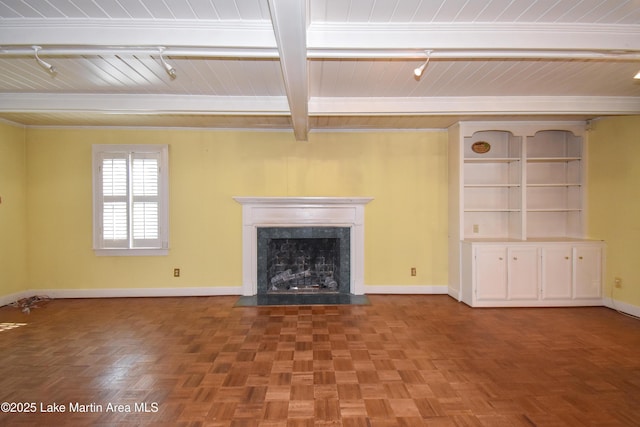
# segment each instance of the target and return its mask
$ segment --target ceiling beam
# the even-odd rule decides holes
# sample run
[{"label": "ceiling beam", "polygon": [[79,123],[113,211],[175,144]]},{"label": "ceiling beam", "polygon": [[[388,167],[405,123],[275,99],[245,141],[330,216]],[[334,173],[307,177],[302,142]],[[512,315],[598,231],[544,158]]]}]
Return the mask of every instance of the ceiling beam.
[{"label": "ceiling beam", "polygon": [[[471,96],[463,97],[396,98],[392,97],[336,97],[310,98],[307,110],[310,116],[340,116],[449,115],[544,114],[640,114],[640,97],[582,96]],[[46,113],[87,111],[108,114],[181,114],[278,116],[289,115],[289,100],[283,96],[264,97],[139,94],[59,94],[37,93],[0,93],[0,112],[33,112]]]},{"label": "ceiling beam", "polygon": [[629,50],[621,51],[578,50],[524,49],[492,49],[488,48],[480,49],[400,49],[358,48],[354,49],[310,48],[308,52],[308,59],[313,60],[338,59],[392,59],[425,60],[427,51],[431,59],[455,60],[460,59],[466,60],[473,59],[530,59],[565,60],[636,61],[640,60],[640,51]]},{"label": "ceiling beam", "polygon": [[170,20],[136,20],[114,19],[105,20],[89,19],[48,19],[35,19],[5,20],[0,31],[0,51],[3,46],[16,45],[31,46],[29,45],[58,46],[83,45],[88,47],[105,46],[132,46],[132,40],[137,47],[153,46],[202,48],[271,49],[277,48],[272,26],[268,20],[244,21]]},{"label": "ceiling beam", "polygon": [[497,22],[457,23],[370,23],[350,22],[346,23],[324,22],[312,22],[308,30],[308,46],[310,51],[348,50],[375,50],[379,51],[392,50],[486,50],[488,45],[493,50],[501,50],[602,51],[640,51],[640,28],[636,25],[561,24],[557,23],[501,23]]},{"label": "ceiling beam", "polygon": [[309,82],[308,78],[306,37],[307,25],[307,10],[308,6],[306,0],[269,0],[269,6],[276,40],[280,54],[280,60],[285,88],[289,104],[294,133],[297,140],[302,141],[308,140],[309,125],[308,116]]},{"label": "ceiling beam", "polygon": [[582,96],[470,96],[466,97],[433,97],[423,98],[363,97],[359,98],[335,97],[311,98],[309,104],[310,116],[316,116],[419,115],[436,115],[463,114],[476,115],[521,114],[549,115],[554,114],[640,114],[640,97]]},{"label": "ceiling beam", "polygon": [[289,115],[288,100],[283,96],[258,97],[254,96],[214,96],[155,94],[62,94],[38,93],[0,93],[0,111],[7,112],[71,112],[86,111],[106,113],[159,114],[251,115]]}]

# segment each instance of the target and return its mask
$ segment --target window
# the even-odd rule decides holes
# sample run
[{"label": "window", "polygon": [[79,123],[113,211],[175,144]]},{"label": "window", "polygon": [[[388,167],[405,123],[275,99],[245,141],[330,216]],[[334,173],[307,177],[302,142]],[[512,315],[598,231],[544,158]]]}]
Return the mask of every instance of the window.
[{"label": "window", "polygon": [[168,145],[93,145],[94,222],[94,249],[98,255],[166,255],[168,251]]}]

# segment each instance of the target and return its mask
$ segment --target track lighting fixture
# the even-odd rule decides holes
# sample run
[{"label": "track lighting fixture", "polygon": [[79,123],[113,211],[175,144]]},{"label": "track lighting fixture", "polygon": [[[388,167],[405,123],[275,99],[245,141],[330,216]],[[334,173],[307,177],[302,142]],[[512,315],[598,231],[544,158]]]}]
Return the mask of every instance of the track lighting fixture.
[{"label": "track lighting fixture", "polygon": [[39,50],[42,49],[40,46],[32,46],[37,63],[46,70],[52,75],[56,74],[56,70],[55,68],[52,64],[48,63],[41,59],[38,55]]},{"label": "track lighting fixture", "polygon": [[425,62],[414,70],[414,75],[416,79],[419,79],[422,75],[429,62],[430,58],[431,50],[427,50],[429,51],[425,51],[427,58]]},{"label": "track lighting fixture", "polygon": [[160,60],[165,70],[172,80],[176,78],[177,76],[175,68],[174,68],[168,63],[166,61],[163,56],[163,53],[165,49],[164,47],[159,47],[160,53]]},{"label": "track lighting fixture", "polygon": [[634,79],[636,79],[640,80],[640,71],[638,71],[636,75],[635,74]]}]

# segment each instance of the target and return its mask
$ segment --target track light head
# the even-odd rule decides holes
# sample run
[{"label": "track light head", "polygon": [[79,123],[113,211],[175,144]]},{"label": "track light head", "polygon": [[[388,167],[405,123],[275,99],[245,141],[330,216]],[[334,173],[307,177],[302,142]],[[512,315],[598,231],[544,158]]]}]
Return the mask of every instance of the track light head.
[{"label": "track light head", "polygon": [[168,63],[166,61],[164,58],[163,53],[165,49],[164,47],[159,47],[160,53],[160,60],[167,73],[172,80],[176,78],[177,74],[175,68],[173,67]]},{"label": "track light head", "polygon": [[418,67],[414,69],[414,75],[416,79],[419,79],[422,75],[428,64],[430,59],[431,50],[427,50],[429,51],[425,51],[427,58],[425,62],[421,65]]},{"label": "track light head", "polygon": [[42,49],[40,46],[31,46],[34,50],[34,55],[36,60],[38,64],[46,70],[52,75],[56,75],[56,71],[55,67],[51,64],[43,60],[38,56],[38,52]]},{"label": "track light head", "polygon": [[634,77],[634,79],[640,80],[640,71],[638,71]]},{"label": "track light head", "polygon": [[428,64],[428,61],[427,61],[415,69],[414,68],[414,73],[415,77],[421,77],[425,69]]}]

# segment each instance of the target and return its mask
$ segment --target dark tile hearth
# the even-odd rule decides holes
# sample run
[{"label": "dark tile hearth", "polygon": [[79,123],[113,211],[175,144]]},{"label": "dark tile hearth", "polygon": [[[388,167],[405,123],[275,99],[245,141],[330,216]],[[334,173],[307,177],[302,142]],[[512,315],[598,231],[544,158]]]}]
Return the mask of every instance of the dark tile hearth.
[{"label": "dark tile hearth", "polygon": [[332,294],[272,294],[249,296],[241,296],[234,306],[238,307],[259,306],[296,305],[370,305],[369,298],[365,295],[357,295],[341,293],[336,293]]}]

